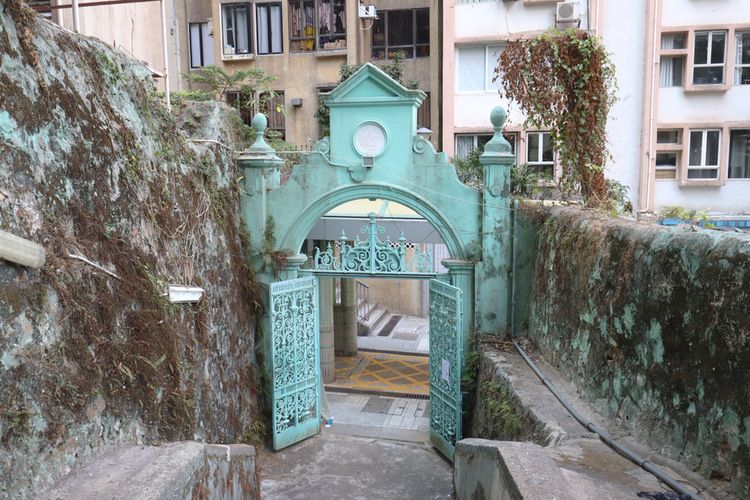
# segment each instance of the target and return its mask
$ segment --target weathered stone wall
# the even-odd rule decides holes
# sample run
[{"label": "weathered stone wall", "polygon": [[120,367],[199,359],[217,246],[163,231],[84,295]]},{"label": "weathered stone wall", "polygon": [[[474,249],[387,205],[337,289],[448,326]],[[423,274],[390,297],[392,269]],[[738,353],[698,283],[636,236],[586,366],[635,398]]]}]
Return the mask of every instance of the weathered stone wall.
[{"label": "weathered stone wall", "polygon": [[[19,0],[0,1],[0,229],[44,245],[48,261],[38,272],[0,261],[0,496],[25,496],[67,472],[82,458],[109,444],[191,439],[222,443],[248,440],[259,433],[254,345],[255,288],[243,256],[239,212],[239,185],[232,149],[240,149],[239,118],[229,108],[211,102],[184,108],[173,118],[156,93],[148,68],[95,40],[78,37],[38,18]],[[162,296],[168,284],[198,285],[207,291],[199,305],[172,305]],[[226,145],[188,142],[186,137],[219,140]],[[109,274],[70,255],[84,257],[108,270]]]},{"label": "weathered stone wall", "polygon": [[750,291],[750,236],[734,233],[639,224],[572,209],[553,209],[540,234],[531,304],[530,335],[548,360],[573,380],[581,391],[600,411],[615,418],[643,440],[708,477],[728,481],[730,489],[746,499],[750,494]]}]

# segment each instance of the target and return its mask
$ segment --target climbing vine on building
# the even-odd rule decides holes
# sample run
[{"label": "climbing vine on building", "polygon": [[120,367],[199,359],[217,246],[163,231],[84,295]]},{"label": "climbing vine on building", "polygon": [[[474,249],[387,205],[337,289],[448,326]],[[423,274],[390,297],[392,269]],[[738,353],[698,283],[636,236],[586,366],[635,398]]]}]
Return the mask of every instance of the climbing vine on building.
[{"label": "climbing vine on building", "polygon": [[501,78],[506,96],[518,103],[526,115],[528,127],[550,130],[553,145],[559,156],[562,167],[561,186],[565,192],[580,191],[586,205],[594,207],[609,207],[610,191],[604,175],[604,166],[609,155],[606,144],[606,126],[608,114],[616,99],[615,69],[599,38],[584,31],[572,30],[551,30],[536,38],[509,42],[496,65],[494,80]]}]

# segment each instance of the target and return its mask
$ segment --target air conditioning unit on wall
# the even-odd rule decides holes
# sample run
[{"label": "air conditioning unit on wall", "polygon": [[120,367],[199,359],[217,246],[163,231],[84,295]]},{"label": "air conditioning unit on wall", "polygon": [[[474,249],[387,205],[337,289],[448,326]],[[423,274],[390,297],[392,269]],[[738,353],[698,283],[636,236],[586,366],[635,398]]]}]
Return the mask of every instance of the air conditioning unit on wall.
[{"label": "air conditioning unit on wall", "polygon": [[358,14],[360,19],[373,19],[377,18],[377,11],[375,5],[359,5],[358,10]]},{"label": "air conditioning unit on wall", "polygon": [[567,28],[578,27],[580,24],[580,18],[579,5],[578,1],[566,1],[564,2],[560,2],[556,4],[556,26],[559,28]]}]

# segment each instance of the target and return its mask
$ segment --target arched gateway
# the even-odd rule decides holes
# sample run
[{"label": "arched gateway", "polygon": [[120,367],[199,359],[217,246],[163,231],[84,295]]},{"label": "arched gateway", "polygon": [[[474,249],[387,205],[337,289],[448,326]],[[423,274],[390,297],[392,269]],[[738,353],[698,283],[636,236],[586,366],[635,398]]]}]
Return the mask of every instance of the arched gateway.
[{"label": "arched gateway", "polygon": [[[280,185],[280,168],[283,162],[262,139],[267,123],[263,114],[253,118],[257,140],[239,159],[245,178],[242,214],[256,252],[253,258],[256,272],[267,286],[265,317],[262,329],[263,361],[272,396],[274,448],[279,449],[318,432],[320,392],[318,293],[317,276],[415,277],[430,278],[430,434],[435,446],[451,458],[454,445],[461,435],[461,403],[460,382],[463,354],[468,349],[470,332],[504,334],[508,329],[509,235],[510,231],[509,170],[514,158],[501,132],[506,112],[496,107],[490,117],[496,132],[482,156],[485,187],[481,193],[462,184],[446,154],[436,152],[431,143],[417,134],[415,116],[426,94],[417,90],[408,90],[369,62],[325,98],[330,111],[331,136],[318,141],[312,153],[303,155],[287,183]],[[348,247],[344,238],[342,252],[324,254],[306,266],[307,256],[298,253],[313,224],[331,209],[345,202],[362,198],[392,200],[415,210],[437,230],[452,257],[441,262],[450,272],[439,277],[426,268],[405,262],[403,245],[385,253],[374,219],[364,240]],[[280,269],[267,264],[275,261]]]}]

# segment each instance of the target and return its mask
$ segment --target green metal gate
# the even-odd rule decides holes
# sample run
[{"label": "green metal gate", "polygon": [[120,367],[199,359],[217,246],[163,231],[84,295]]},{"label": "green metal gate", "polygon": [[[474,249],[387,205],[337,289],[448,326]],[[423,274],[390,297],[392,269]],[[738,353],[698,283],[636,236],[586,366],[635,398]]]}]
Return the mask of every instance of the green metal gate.
[{"label": "green metal gate", "polygon": [[430,374],[430,439],[433,445],[447,457],[452,460],[457,440],[461,439],[461,428],[462,412],[460,383],[462,360],[461,335],[462,317],[462,294],[461,289],[437,280],[431,280],[429,296],[429,330],[430,345],[429,352]]},{"label": "green metal gate", "polygon": [[318,294],[317,277],[307,277],[272,283],[269,288],[269,310],[270,329],[266,353],[270,353],[270,378],[272,389],[272,402],[273,448],[278,450],[318,433],[320,428],[320,401],[319,384],[320,380]]}]

